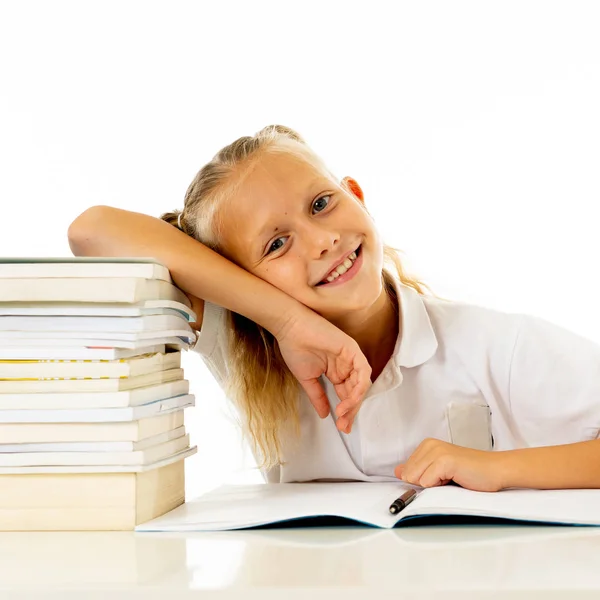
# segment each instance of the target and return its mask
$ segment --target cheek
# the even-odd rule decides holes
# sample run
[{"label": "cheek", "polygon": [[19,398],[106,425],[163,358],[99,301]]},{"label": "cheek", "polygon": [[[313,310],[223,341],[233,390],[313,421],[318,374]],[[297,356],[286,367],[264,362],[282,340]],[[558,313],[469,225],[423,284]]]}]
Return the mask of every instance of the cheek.
[{"label": "cheek", "polygon": [[264,273],[267,280],[278,287],[287,287],[298,283],[298,279],[297,266],[291,261],[280,260],[277,264],[273,264],[266,267]]},{"label": "cheek", "polygon": [[306,284],[306,272],[304,271],[300,262],[291,258],[287,260],[283,258],[265,267],[262,271],[260,276],[265,280],[288,294],[295,296],[303,284]]}]

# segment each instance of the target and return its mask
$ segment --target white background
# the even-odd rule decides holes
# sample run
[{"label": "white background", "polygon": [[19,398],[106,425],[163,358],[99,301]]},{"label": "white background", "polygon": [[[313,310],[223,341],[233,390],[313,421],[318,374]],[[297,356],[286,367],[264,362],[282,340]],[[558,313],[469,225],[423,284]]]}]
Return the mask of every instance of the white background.
[{"label": "white background", "polygon": [[[108,204],[157,216],[165,210],[182,207],[184,192],[197,170],[223,146],[268,124],[281,123],[298,130],[340,178],[351,174],[363,187],[368,205],[387,243],[403,250],[408,269],[426,281],[437,294],[504,310],[536,314],[598,341],[596,258],[600,247],[596,218],[600,196],[600,4],[594,1],[360,1],[246,2],[0,1],[0,256],[70,256],[66,233],[70,222],[90,205]],[[197,408],[187,411],[187,426],[200,452],[187,462],[188,498],[226,481],[257,480],[221,394],[198,355],[184,356],[185,372],[197,397]]]}]

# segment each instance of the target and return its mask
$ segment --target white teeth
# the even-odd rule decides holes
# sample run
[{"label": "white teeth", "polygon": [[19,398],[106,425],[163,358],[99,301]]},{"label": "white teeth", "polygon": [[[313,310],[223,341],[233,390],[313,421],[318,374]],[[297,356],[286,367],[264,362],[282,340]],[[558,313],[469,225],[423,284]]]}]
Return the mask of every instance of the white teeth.
[{"label": "white teeth", "polygon": [[330,283],[346,272],[352,265],[357,256],[355,252],[352,252],[346,260],[342,263],[333,271],[331,275],[326,278],[326,281]]}]

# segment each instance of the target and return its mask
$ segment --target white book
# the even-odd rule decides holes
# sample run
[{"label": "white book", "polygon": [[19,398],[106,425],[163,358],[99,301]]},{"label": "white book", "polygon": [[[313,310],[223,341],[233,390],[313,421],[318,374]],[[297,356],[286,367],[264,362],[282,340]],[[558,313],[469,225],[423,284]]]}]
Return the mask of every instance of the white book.
[{"label": "white book", "polygon": [[57,378],[40,381],[22,381],[8,380],[0,381],[0,394],[37,393],[67,392],[69,393],[103,391],[121,391],[163,383],[176,380],[183,379],[184,372],[182,368],[178,368],[130,377],[125,377],[113,379],[65,379]]},{"label": "white book", "polygon": [[36,301],[49,302],[112,302],[136,303],[146,300],[172,300],[191,306],[190,302],[186,295],[173,284],[163,280],[153,279],[119,277],[111,277],[99,278],[87,277],[85,278],[33,278],[3,279],[0,288],[0,302],[32,302]]},{"label": "white book", "polygon": [[0,380],[39,380],[59,378],[64,379],[98,379],[132,377],[181,367],[181,351],[176,352],[158,353],[111,361],[71,360],[8,360],[0,359]]},{"label": "white book", "polygon": [[2,332],[0,332],[0,351],[6,354],[25,348],[29,351],[38,347],[44,348],[57,346],[72,349],[93,349],[120,350],[127,349],[147,352],[147,348],[155,346],[164,345],[188,347],[190,342],[177,336],[160,337],[149,339],[136,339],[131,341],[125,340],[90,338],[85,339],[71,338],[47,338],[39,339],[33,338],[21,339],[17,337],[6,339],[2,337]]},{"label": "white book", "polygon": [[22,410],[0,410],[0,423],[104,423],[128,421],[133,421],[194,406],[195,398],[193,393],[172,398],[163,399],[137,406],[127,407],[94,409]]},{"label": "white book", "polygon": [[133,406],[137,406],[155,401],[189,394],[189,380],[181,379],[165,383],[146,386],[130,390],[113,392],[49,393],[30,393],[0,394],[0,410],[30,410],[85,409],[115,408]]},{"label": "white book", "polygon": [[360,482],[314,483],[295,483],[235,485],[222,486],[159,517],[136,527],[136,531],[209,531],[239,529],[285,522],[302,527],[302,519],[325,517],[340,517],[354,522],[349,524],[364,524],[381,528],[392,528],[400,524],[422,524],[426,518],[436,516],[480,517],[564,524],[600,525],[600,489],[552,490],[511,489],[498,492],[477,492],[454,486],[443,486],[421,490],[413,501],[396,515],[389,512],[391,503],[412,487],[400,482]]},{"label": "white book", "polygon": [[54,466],[61,465],[70,466],[124,465],[143,465],[162,460],[189,447],[189,435],[187,434],[181,437],[143,450],[119,452],[50,452],[0,453],[0,467]]},{"label": "white book", "polygon": [[149,279],[158,279],[173,282],[168,268],[156,259],[151,257],[145,258],[130,257],[126,258],[116,257],[0,257],[0,279],[15,278],[54,278],[109,277],[137,277]]},{"label": "white book", "polygon": [[74,347],[66,346],[62,347],[46,346],[22,346],[18,347],[12,346],[8,346],[0,347],[0,359],[5,360],[72,360],[76,359],[91,360],[114,360],[156,353],[166,353],[166,348],[164,344],[157,344],[150,346],[146,346],[139,348],[102,348]]},{"label": "white book", "polygon": [[75,465],[71,466],[65,465],[43,466],[17,467],[0,467],[0,475],[15,475],[19,474],[29,475],[36,474],[59,473],[69,474],[82,473],[90,474],[93,473],[134,473],[145,472],[163,467],[194,455],[197,451],[197,446],[192,446],[165,458],[152,463],[125,465]]},{"label": "white book", "polygon": [[148,300],[133,304],[111,303],[88,303],[66,302],[62,303],[52,302],[6,302],[0,303],[0,315],[11,316],[99,316],[123,317],[153,315],[181,315],[190,322],[196,321],[197,315],[187,306],[179,302],[166,300]]},{"label": "white book", "polygon": [[179,427],[184,425],[184,419],[185,408],[164,412],[137,420],[116,422],[78,422],[62,423],[50,422],[0,423],[0,439],[4,443],[20,444],[27,443],[101,442],[139,441]]},{"label": "white book", "polygon": [[181,329],[188,333],[190,327],[186,318],[180,315],[156,315],[124,317],[90,316],[0,316],[0,332],[69,332],[76,336],[79,331],[94,332],[107,332],[132,333],[145,331],[158,332],[169,330],[177,330]]},{"label": "white book", "polygon": [[180,320],[182,324],[179,325],[178,329],[143,331],[129,333],[117,331],[105,331],[101,330],[93,331],[0,331],[0,340],[6,341],[15,340],[21,340],[25,341],[34,340],[38,341],[49,340],[70,340],[73,346],[73,340],[85,340],[88,345],[92,345],[92,341],[99,340],[106,342],[109,341],[127,341],[131,342],[138,341],[143,341],[151,339],[164,339],[170,337],[180,337],[190,340],[194,338],[195,334],[188,324]]},{"label": "white book", "polygon": [[106,452],[131,452],[146,449],[181,437],[185,435],[185,425],[138,441],[94,442],[56,442],[34,443],[0,444],[0,454],[5,453],[34,453],[67,452],[77,452],[84,453],[91,452],[95,453]]}]

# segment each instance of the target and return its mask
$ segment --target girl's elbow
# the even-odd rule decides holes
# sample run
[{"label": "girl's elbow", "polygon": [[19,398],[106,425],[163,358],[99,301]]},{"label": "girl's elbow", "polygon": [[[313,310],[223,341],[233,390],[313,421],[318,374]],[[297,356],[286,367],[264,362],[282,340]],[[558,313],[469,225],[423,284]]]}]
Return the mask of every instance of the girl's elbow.
[{"label": "girl's elbow", "polygon": [[86,242],[88,242],[95,228],[97,229],[102,217],[110,207],[100,205],[96,205],[87,209],[82,213],[69,225],[67,233],[68,241],[71,250],[75,256],[86,256]]}]

